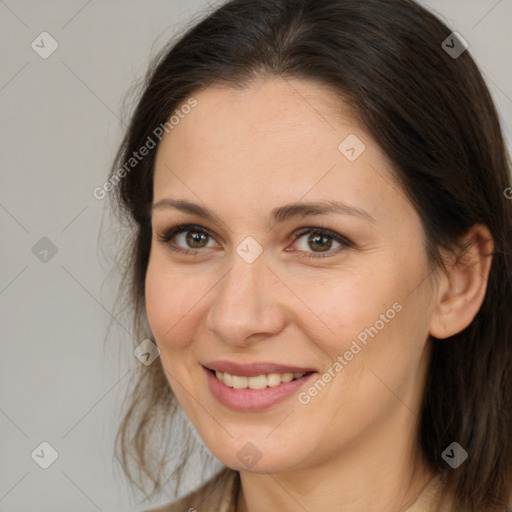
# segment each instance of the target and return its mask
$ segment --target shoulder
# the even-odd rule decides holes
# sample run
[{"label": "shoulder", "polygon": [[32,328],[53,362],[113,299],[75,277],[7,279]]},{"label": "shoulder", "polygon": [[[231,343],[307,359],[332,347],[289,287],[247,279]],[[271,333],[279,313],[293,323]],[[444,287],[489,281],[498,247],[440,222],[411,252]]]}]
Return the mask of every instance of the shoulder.
[{"label": "shoulder", "polygon": [[177,501],[154,508],[142,510],[142,512],[201,512],[205,511],[212,512],[235,512],[236,500],[240,483],[238,472],[229,468],[225,468],[197,489],[191,492]]}]

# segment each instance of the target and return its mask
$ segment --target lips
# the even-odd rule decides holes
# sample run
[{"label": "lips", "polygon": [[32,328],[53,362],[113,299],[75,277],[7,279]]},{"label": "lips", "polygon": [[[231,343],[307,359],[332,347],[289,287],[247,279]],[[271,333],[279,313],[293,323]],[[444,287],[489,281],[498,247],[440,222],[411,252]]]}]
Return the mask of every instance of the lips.
[{"label": "lips", "polygon": [[317,371],[313,368],[309,367],[293,366],[281,364],[264,362],[259,362],[242,364],[226,361],[213,361],[202,365],[207,369],[232,375],[250,377],[266,374],[276,373],[280,374],[293,373],[299,373],[305,374]]},{"label": "lips", "polygon": [[[216,374],[222,372],[208,369],[203,367],[209,390],[213,397],[221,404],[230,409],[241,412],[256,412],[265,410],[291,398],[318,375],[315,371],[305,374],[301,377],[290,381],[283,381],[279,379],[280,383],[276,385],[256,386],[259,389],[252,389],[247,387],[239,389],[228,386],[224,381],[219,379]],[[243,370],[252,372],[259,371],[260,366],[249,368],[241,368],[237,364],[237,371]],[[244,376],[231,376],[233,380],[240,379],[259,379],[252,375],[248,377]],[[297,367],[271,365],[272,369],[278,368],[293,369]],[[284,374],[293,377],[294,373],[289,372]],[[275,372],[268,375],[280,375]]]}]

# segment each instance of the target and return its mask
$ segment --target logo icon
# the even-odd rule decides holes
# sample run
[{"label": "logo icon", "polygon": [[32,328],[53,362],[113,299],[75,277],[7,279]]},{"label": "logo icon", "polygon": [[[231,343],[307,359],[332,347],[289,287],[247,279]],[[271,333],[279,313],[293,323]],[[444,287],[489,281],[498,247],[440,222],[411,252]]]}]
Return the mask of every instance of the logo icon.
[{"label": "logo icon", "polygon": [[42,263],[46,263],[56,254],[58,250],[56,245],[50,240],[46,237],[42,237],[32,248],[32,252]]},{"label": "logo icon", "polygon": [[442,453],[442,458],[454,469],[458,468],[468,457],[468,453],[456,442],[452,442]]},{"label": "logo icon", "polygon": [[248,263],[252,263],[260,256],[263,251],[263,249],[259,243],[252,237],[248,236],[237,246],[236,251],[242,259]]},{"label": "logo icon", "polygon": [[354,134],[350,134],[339,144],[338,149],[350,162],[354,161],[363,153],[366,148],[365,144]]},{"label": "logo icon", "polygon": [[148,339],[144,339],[134,350],[134,354],[136,358],[140,360],[144,365],[148,366],[160,355],[160,351],[156,345],[152,341]]},{"label": "logo icon", "polygon": [[31,454],[32,459],[43,469],[47,469],[57,460],[58,456],[58,452],[47,442],[43,441],[35,448]]},{"label": "logo icon", "polygon": [[34,39],[31,44],[32,49],[43,59],[49,58],[57,49],[59,44],[48,32],[44,31]]},{"label": "logo icon", "polygon": [[262,458],[262,454],[258,448],[252,443],[248,442],[238,451],[237,455],[240,461],[246,466],[250,469]]},{"label": "logo icon", "polygon": [[467,41],[457,32],[452,32],[441,44],[442,48],[454,59],[457,59],[469,46]]}]

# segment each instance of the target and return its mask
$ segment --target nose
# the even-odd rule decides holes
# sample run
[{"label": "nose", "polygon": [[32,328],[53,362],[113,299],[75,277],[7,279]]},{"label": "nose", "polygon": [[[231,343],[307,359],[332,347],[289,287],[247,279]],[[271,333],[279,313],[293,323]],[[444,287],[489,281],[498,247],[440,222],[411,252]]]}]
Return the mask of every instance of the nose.
[{"label": "nose", "polygon": [[286,324],[286,315],[282,300],[285,299],[286,289],[270,268],[263,254],[250,264],[234,253],[232,266],[225,276],[212,291],[215,295],[207,317],[207,325],[209,330],[225,343],[238,347],[245,347],[256,341],[273,337],[281,331]]}]

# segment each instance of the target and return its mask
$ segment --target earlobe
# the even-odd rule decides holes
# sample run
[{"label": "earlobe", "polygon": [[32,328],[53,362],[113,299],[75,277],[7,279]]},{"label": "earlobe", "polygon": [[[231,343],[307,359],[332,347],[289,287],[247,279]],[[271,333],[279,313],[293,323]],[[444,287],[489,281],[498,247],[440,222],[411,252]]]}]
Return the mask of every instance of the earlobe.
[{"label": "earlobe", "polygon": [[444,339],[457,334],[469,326],[478,312],[484,300],[492,261],[492,254],[494,247],[492,236],[486,225],[478,224],[471,228],[461,241],[466,249],[458,255],[454,262],[446,266],[446,272],[442,277],[439,286],[429,332],[435,338]]}]

